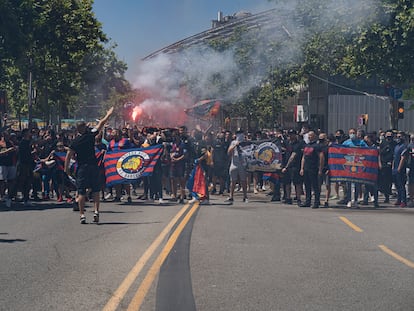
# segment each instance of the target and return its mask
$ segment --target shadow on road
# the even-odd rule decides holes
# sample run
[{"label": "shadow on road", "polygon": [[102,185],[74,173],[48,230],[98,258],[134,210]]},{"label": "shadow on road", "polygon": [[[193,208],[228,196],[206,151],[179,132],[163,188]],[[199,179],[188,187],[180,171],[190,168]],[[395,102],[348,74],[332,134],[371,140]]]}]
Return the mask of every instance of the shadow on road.
[{"label": "shadow on road", "polygon": [[0,239],[0,243],[12,243],[21,242],[25,242],[28,240],[20,239]]}]

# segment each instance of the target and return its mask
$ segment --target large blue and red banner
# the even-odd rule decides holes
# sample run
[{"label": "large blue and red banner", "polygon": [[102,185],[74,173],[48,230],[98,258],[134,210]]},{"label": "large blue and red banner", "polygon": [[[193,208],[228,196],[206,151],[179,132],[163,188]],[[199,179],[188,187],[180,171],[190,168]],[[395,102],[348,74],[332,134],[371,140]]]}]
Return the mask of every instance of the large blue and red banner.
[{"label": "large blue and red banner", "polygon": [[378,179],[378,151],[376,148],[364,147],[347,147],[338,145],[334,145],[328,148],[328,162],[330,173],[330,180],[333,182],[348,182],[372,184],[376,184]]},{"label": "large blue and red banner", "polygon": [[163,149],[162,145],[156,145],[145,148],[126,149],[114,151],[110,151],[105,154],[104,161],[106,183],[108,187],[118,184],[123,184],[135,181],[140,177],[152,175],[155,166],[161,154]]}]

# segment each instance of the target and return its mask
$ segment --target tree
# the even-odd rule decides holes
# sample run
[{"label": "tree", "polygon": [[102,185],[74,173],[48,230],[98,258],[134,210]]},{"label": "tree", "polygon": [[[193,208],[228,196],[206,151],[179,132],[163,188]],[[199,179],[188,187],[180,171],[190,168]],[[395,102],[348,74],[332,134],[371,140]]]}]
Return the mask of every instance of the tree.
[{"label": "tree", "polygon": [[20,96],[27,93],[27,77],[30,70],[33,78],[33,86],[37,91],[36,105],[32,106],[35,114],[43,115],[47,120],[56,122],[55,116],[60,116],[62,111],[75,111],[79,104],[87,102],[91,105],[98,107],[109,98],[113,91],[125,92],[130,88],[124,77],[126,67],[125,63],[119,61],[113,51],[114,45],[107,46],[108,40],[102,30],[101,25],[92,12],[92,0],[52,0],[48,1],[32,0],[24,0],[16,1],[4,0],[0,4],[2,10],[0,39],[3,44],[0,48],[1,59],[0,66],[0,88],[9,90],[11,94],[10,98],[11,108],[17,112],[27,112],[27,95]]}]

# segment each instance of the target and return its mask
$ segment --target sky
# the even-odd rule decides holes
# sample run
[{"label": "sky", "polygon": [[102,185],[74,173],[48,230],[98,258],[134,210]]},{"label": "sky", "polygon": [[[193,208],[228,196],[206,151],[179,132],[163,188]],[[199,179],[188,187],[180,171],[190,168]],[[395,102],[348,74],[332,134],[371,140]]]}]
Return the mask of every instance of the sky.
[{"label": "sky", "polygon": [[136,74],[139,60],[153,52],[178,41],[207,30],[211,28],[211,21],[217,18],[218,11],[222,11],[224,16],[231,15],[240,11],[247,11],[254,14],[273,8],[275,4],[266,0],[147,0],[94,0],[93,10],[97,18],[102,24],[103,30],[112,41],[118,45],[115,51],[119,59],[127,63],[128,67],[126,78],[131,81]]},{"label": "sky", "polygon": [[[160,54],[143,62],[142,59],[152,53],[176,42],[210,29],[212,20],[216,20],[220,10],[225,17],[243,11],[256,14],[276,7],[276,1],[258,0],[95,0],[94,7],[95,16],[102,24],[103,32],[118,46],[115,50],[119,59],[125,62],[128,66],[126,77],[136,92],[132,102],[137,110],[138,119],[143,120],[147,116],[152,120],[156,120],[165,126],[175,126],[183,123],[186,117],[185,110],[203,99],[211,99],[218,96],[225,102],[233,102],[243,97],[249,90],[265,83],[266,73],[273,68],[283,69],[290,64],[296,64],[303,61],[302,46],[307,39],[302,23],[293,14],[302,0],[278,1],[278,9],[271,12],[273,28],[262,27],[261,35],[264,40],[249,51],[251,59],[260,60],[260,66],[252,66],[250,74],[246,75],[240,65],[236,50],[231,48],[224,51],[218,51],[207,46],[188,48],[173,54]],[[347,27],[355,27],[372,10],[375,0],[365,0],[363,7],[360,0],[325,0],[325,6],[319,10],[321,24],[314,24],[324,30],[330,22],[342,24]],[[224,93],[220,90],[220,86],[212,82],[212,77],[220,76],[221,85],[233,85]],[[273,53],[269,53],[270,42],[277,42],[281,44],[272,45]],[[237,72],[238,81],[234,84],[234,77]],[[247,31],[245,40],[251,40]],[[263,55],[270,56],[263,59]]]}]

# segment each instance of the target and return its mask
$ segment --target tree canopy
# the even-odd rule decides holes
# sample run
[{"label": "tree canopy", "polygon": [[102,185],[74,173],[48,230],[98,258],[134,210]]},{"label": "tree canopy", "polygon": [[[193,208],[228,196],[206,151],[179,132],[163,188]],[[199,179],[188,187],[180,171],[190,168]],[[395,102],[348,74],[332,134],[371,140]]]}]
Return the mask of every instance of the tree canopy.
[{"label": "tree canopy", "polygon": [[123,75],[127,69],[126,64],[118,60],[108,39],[103,32],[101,23],[97,20],[92,11],[92,0],[20,0],[16,1],[5,0],[0,3],[0,9],[2,13],[0,17],[0,60],[0,89],[7,90],[9,102],[9,110],[17,113],[28,112],[28,74],[31,73],[32,85],[36,95],[33,106],[34,113],[56,123],[55,116],[65,116],[70,110],[74,113],[78,110],[87,106],[97,109],[115,93],[126,93],[131,90]]}]

